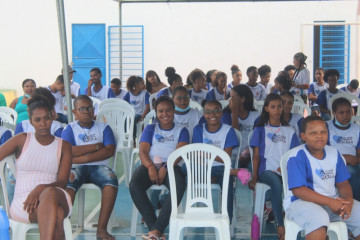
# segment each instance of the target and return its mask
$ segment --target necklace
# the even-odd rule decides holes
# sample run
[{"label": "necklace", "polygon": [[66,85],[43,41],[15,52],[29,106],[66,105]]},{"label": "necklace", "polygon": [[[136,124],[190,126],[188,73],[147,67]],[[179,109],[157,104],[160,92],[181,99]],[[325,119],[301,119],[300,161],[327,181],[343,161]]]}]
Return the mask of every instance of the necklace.
[{"label": "necklace", "polygon": [[273,131],[272,130],[272,126],[271,128],[269,121],[267,125],[268,130],[272,132],[274,134],[278,134],[276,133],[280,132],[281,128],[281,122],[277,130]]}]

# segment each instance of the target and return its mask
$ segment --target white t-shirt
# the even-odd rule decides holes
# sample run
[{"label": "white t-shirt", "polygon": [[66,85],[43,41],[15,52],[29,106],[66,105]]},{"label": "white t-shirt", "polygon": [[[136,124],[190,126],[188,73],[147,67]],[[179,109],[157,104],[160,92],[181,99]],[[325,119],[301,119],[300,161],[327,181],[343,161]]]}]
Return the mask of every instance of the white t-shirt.
[{"label": "white t-shirt", "polygon": [[[68,124],[66,128],[62,131],[62,138],[68,142],[73,146],[82,146],[92,144],[101,143],[105,146],[110,145],[116,145],[116,144],[112,129],[106,123],[93,121],[93,125],[91,128],[87,128],[81,127],[77,121]],[[110,158],[99,161],[86,163],[81,165],[108,165],[108,163]],[[72,166],[77,165],[76,163]]]},{"label": "white t-shirt", "polygon": [[300,142],[300,133],[301,123],[303,119],[303,116],[301,114],[295,113],[290,113],[291,117],[290,116],[290,120],[288,124],[295,129],[296,134]]},{"label": "white t-shirt", "polygon": [[348,154],[354,156],[356,156],[356,151],[360,146],[360,127],[356,124],[351,124],[349,128],[344,130],[340,129],[335,126],[334,120],[330,120],[326,122],[328,127],[329,132],[328,137],[328,145],[332,146],[338,150],[341,154]]},{"label": "white t-shirt", "polygon": [[59,113],[63,114],[64,110],[65,96],[64,96],[59,92],[61,91],[54,92],[51,90],[49,86],[46,88],[51,92],[54,97],[56,102],[54,108],[55,108],[55,112],[58,113]]},{"label": "white t-shirt", "polygon": [[77,97],[79,95],[80,91],[80,84],[76,82],[72,82],[70,85],[71,93],[75,95]]},{"label": "white t-shirt", "polygon": [[179,114],[175,113],[174,116],[174,122],[179,125],[188,129],[190,137],[190,141],[191,141],[194,127],[199,124],[199,121],[202,116],[202,115],[198,110],[194,109],[190,109],[186,114]]},{"label": "white t-shirt", "polygon": [[[306,84],[310,84],[310,71],[306,68],[304,68],[298,72],[295,71],[294,79],[293,80],[295,84],[303,85]],[[297,95],[303,95],[303,94],[307,95],[308,93],[307,89],[301,89],[293,87],[289,91]]]},{"label": "white t-shirt", "polygon": [[[318,85],[318,83],[316,82],[312,82],[314,83],[311,83],[309,88],[308,90],[308,94],[312,93],[317,97],[320,93],[322,91],[328,88],[328,84],[326,83],[325,83],[322,85]],[[311,101],[310,105],[313,106],[318,106],[318,104],[315,104],[317,103]]]},{"label": "white t-shirt", "polygon": [[[35,132],[35,130],[33,126],[30,122],[29,120],[24,120],[22,121],[16,125],[15,134],[15,135],[19,133],[26,132]],[[55,120],[53,120],[51,125],[51,129],[50,130],[51,134],[57,137],[61,137],[61,136],[63,129],[63,124]]]},{"label": "white t-shirt", "polygon": [[[102,86],[102,87],[97,93],[94,89],[94,86],[92,86],[91,89],[91,93],[92,97],[98,98],[98,99],[102,101],[109,98],[114,98],[115,96],[114,92],[112,90],[109,86]],[[86,95],[88,89],[86,89],[85,92]]]},{"label": "white t-shirt", "polygon": [[197,92],[193,89],[189,89],[188,92],[191,99],[192,100],[199,103],[199,104],[203,103],[201,102],[206,99],[206,95],[208,92],[208,91],[201,89],[200,92]]},{"label": "white t-shirt", "polygon": [[247,85],[251,90],[255,99],[255,100],[259,101],[260,100],[265,100],[267,93],[266,95],[266,90],[264,86],[261,84],[257,83],[257,85],[253,87],[249,85],[247,84],[249,83],[244,84]]},{"label": "white t-shirt", "polygon": [[264,170],[276,171],[280,166],[280,160],[283,154],[284,154],[291,149],[299,145],[298,139],[295,132],[294,128],[289,126],[274,126],[267,125],[259,127],[255,127],[250,143],[250,147],[259,147],[259,152],[260,162],[258,172],[259,176]]},{"label": "white t-shirt", "polygon": [[126,93],[123,99],[133,106],[135,110],[135,114],[138,115],[142,115],[144,112],[146,108],[146,105],[149,104],[149,99],[150,95],[149,94],[146,90],[142,90],[138,95],[134,95],[133,93],[129,92]]},{"label": "white t-shirt", "polygon": [[286,210],[292,201],[299,199],[293,195],[291,189],[299,187],[307,187],[320,194],[332,198],[336,198],[338,195],[335,186],[336,183],[342,182],[350,178],[350,175],[344,162],[339,152],[334,148],[327,145],[324,148],[324,158],[320,160],[312,156],[305,144],[304,144],[296,148],[297,149],[289,158],[287,164],[288,182],[289,190],[287,190],[287,197],[284,201],[284,209]]},{"label": "white t-shirt", "polygon": [[150,159],[154,162],[154,157],[158,156],[162,158],[162,162],[166,162],[168,157],[170,153],[174,151],[179,142],[184,142],[189,143],[189,134],[187,129],[175,123],[173,128],[168,130],[161,129],[158,123],[150,124],[146,126],[140,138],[140,142],[146,142],[150,144],[150,150],[149,155]]},{"label": "white t-shirt", "polygon": [[[215,132],[211,132],[207,131],[206,127],[207,123],[203,123],[198,125],[194,128],[193,139],[193,143],[204,143],[212,145],[217,147],[223,150],[228,147],[232,147],[234,148],[239,146],[239,143],[234,130],[232,127],[226,124],[222,124],[220,128],[216,131]],[[215,161],[214,160],[213,166],[222,166],[225,164]]]},{"label": "white t-shirt", "polygon": [[123,99],[126,94],[128,91],[124,89],[121,89],[121,93],[120,91],[119,95],[114,95],[117,97],[115,98]]}]

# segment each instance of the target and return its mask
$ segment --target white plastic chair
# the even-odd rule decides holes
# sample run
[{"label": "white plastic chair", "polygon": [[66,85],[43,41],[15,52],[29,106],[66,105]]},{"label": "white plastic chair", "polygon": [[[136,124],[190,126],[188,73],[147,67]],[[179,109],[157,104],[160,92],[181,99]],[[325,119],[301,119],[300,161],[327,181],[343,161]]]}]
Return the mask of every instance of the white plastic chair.
[{"label": "white plastic chair", "polygon": [[153,103],[155,102],[157,94],[159,93],[157,92],[152,94],[151,94],[149,98],[149,102],[150,110],[153,110],[154,108]]},{"label": "white plastic chair", "polygon": [[[174,240],[179,239],[183,239],[184,232],[184,228],[191,227],[215,227],[216,239],[230,240],[230,228],[229,219],[227,211],[227,202],[229,178],[231,162],[230,158],[226,152],[214,146],[201,143],[197,143],[184,146],[174,151],[169,155],[167,163],[170,186],[172,213],[171,211],[169,230],[169,239]],[[216,157],[220,157],[224,163],[224,172],[221,213],[214,213],[211,185],[211,171],[212,165]],[[187,184],[186,205],[184,213],[180,213],[177,207],[177,198],[176,185],[174,171],[174,163],[180,156],[183,160],[187,170]]]},{"label": "white plastic chair", "polygon": [[16,124],[16,123],[18,116],[17,112],[13,109],[9,107],[1,106],[0,108],[0,112],[3,113],[4,113],[11,117],[12,121],[13,122],[8,121],[9,123]]},{"label": "white plastic chair", "polygon": [[117,98],[109,98],[104,100],[99,103],[99,111],[105,107],[121,107],[121,105],[125,102],[127,101]]},{"label": "white plastic chair", "polygon": [[[292,113],[296,113],[300,114],[305,117],[311,115],[311,108],[302,101],[294,101],[294,103],[291,111]],[[306,110],[306,114],[305,112]]]},{"label": "white plastic chair", "polygon": [[222,109],[225,109],[229,104],[229,100],[220,100],[219,102],[221,103],[222,107]]},{"label": "white plastic chair", "polygon": [[304,101],[301,97],[301,96],[294,94],[294,102],[298,102],[296,101],[304,103]]},{"label": "white plastic chair", "polygon": [[340,92],[342,93],[335,94],[331,99],[330,97],[329,104],[328,108],[331,110],[331,117],[333,120],[333,113],[331,109],[332,109],[332,105],[335,100],[339,98],[345,98],[349,100],[351,104],[354,101],[358,104],[357,109],[357,116],[360,116],[360,100],[359,98],[355,96],[345,92]]},{"label": "white plastic chair", "polygon": [[189,104],[190,108],[195,109],[196,109],[202,113],[203,113],[203,109],[201,105],[201,104],[198,103],[198,102],[191,100],[190,100]]},{"label": "white plastic chair", "polygon": [[257,101],[257,100],[254,99],[254,106],[256,110],[260,113],[262,112],[263,104],[264,106],[264,101],[262,100]]},{"label": "white plastic chair", "polygon": [[[16,173],[15,168],[15,155],[10,155],[0,161],[0,178],[2,191],[5,203],[5,209],[6,213],[9,218],[10,227],[12,231],[12,240],[26,240],[26,234],[29,230],[34,229],[38,229],[38,224],[34,223],[29,224],[16,221],[11,218],[9,212],[10,207],[9,200],[6,186],[7,180],[7,172],[9,167],[15,176]],[[65,239],[68,240],[73,239],[72,232],[71,224],[69,218],[64,218],[64,225]]]},{"label": "white plastic chair", "polygon": [[[254,208],[254,212],[258,217],[260,225],[260,237],[261,239],[264,215],[264,211],[265,197],[266,192],[271,189],[269,185],[263,183],[257,182],[255,186],[255,197]],[[253,150],[251,146],[250,148],[250,143],[253,133],[253,131],[251,131],[248,136],[248,140],[250,153],[251,161],[252,167],[253,165]]]},{"label": "white plastic chair", "polygon": [[[134,125],[135,111],[133,107],[128,103],[125,100],[120,106],[116,107],[103,107],[97,115],[97,121],[106,122],[109,124],[113,131],[117,144],[116,148],[115,161],[118,152],[122,152],[122,159],[124,164],[125,178],[125,182],[128,187],[129,182],[130,166],[130,155],[132,151],[133,147],[133,135]],[[116,160],[113,168],[116,169]]]},{"label": "white plastic chair", "polygon": [[15,124],[13,118],[11,116],[4,112],[0,112],[0,118],[4,124],[5,123]]},{"label": "white plastic chair", "polygon": [[94,113],[96,116],[99,110],[99,106],[101,102],[101,100],[95,97],[89,96],[93,103],[94,111]]},{"label": "white plastic chair", "polygon": [[[340,239],[343,240],[348,239],[348,233],[346,223],[345,225],[345,222],[338,221],[340,222],[331,222],[327,230],[329,237],[330,240]],[[287,166],[287,162],[289,158],[289,156],[293,154],[294,152],[298,151],[299,147],[298,147],[289,151],[282,156],[280,164],[282,175],[283,185],[284,199],[287,198],[288,190],[288,183]],[[285,216],[284,220],[285,230],[285,239],[288,240],[296,240],[297,238],[298,233],[303,230],[299,225],[294,222],[290,220]],[[346,161],[343,158],[344,162]],[[335,234],[336,236],[333,235]]]}]

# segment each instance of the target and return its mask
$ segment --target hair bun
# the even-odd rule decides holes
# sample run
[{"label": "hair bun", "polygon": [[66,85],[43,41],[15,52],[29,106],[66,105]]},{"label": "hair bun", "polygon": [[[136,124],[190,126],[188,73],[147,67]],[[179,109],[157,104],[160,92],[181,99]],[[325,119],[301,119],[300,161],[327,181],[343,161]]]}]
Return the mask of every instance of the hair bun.
[{"label": "hair bun", "polygon": [[175,68],[171,67],[167,67],[165,71],[166,78],[167,77],[169,78],[175,76],[176,71]]},{"label": "hair bun", "polygon": [[240,71],[239,67],[238,66],[234,64],[234,65],[231,66],[231,70],[232,74],[234,74],[238,72],[239,71]]}]

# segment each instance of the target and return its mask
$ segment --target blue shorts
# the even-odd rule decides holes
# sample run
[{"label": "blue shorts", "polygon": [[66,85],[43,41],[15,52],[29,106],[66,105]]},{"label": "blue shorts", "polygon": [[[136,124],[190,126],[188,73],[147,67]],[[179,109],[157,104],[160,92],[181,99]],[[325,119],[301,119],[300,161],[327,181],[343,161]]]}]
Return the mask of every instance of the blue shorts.
[{"label": "blue shorts", "polygon": [[106,186],[112,186],[118,189],[118,179],[116,175],[112,169],[105,165],[77,165],[79,166],[72,167],[69,180],[67,186],[67,187],[76,191],[85,183],[92,183],[96,185],[102,189]]}]

